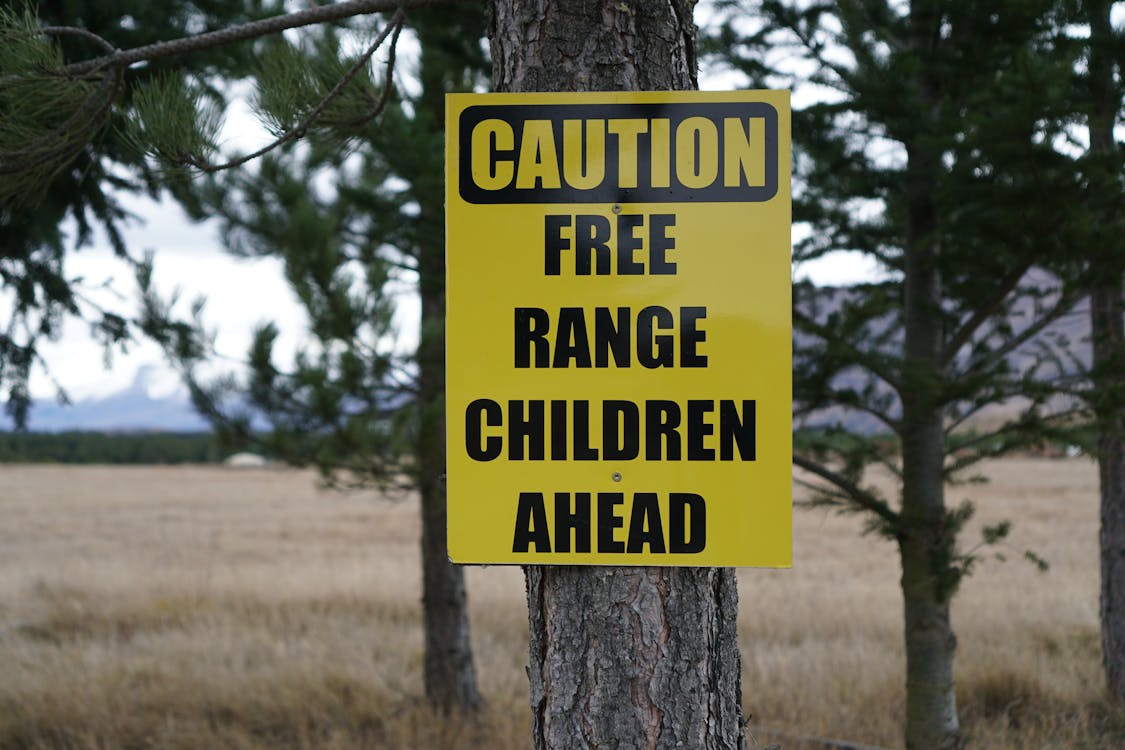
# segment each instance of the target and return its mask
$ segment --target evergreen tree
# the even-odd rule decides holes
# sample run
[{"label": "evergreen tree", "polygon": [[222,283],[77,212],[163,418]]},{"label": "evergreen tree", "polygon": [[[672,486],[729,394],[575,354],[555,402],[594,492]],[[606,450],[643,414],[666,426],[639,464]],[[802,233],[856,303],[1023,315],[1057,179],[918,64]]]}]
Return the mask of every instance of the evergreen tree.
[{"label": "evergreen tree", "polygon": [[[67,59],[93,58],[115,48],[137,47],[199,31],[217,29],[261,15],[271,9],[269,0],[209,0],[155,4],[141,0],[44,1],[37,4],[37,18],[16,4],[0,9],[0,285],[11,294],[10,311],[0,327],[0,392],[4,393],[5,409],[19,427],[27,422],[29,402],[28,380],[34,367],[44,367],[38,355],[38,344],[58,334],[67,316],[88,319],[95,337],[109,347],[134,335],[126,318],[89,303],[83,283],[66,272],[66,253],[89,246],[100,227],[118,256],[131,257],[121,235],[121,226],[132,218],[122,206],[120,196],[127,192],[159,193],[160,182],[123,136],[124,115],[137,85],[167,72],[169,63],[158,60],[145,67],[99,71],[86,76],[60,77],[49,72]],[[245,63],[246,51],[193,57],[181,70],[204,78],[231,72]],[[64,234],[69,221],[75,232],[71,238]]]},{"label": "evergreen tree", "polygon": [[[350,0],[123,50],[99,49],[100,57],[65,65],[61,50],[43,40],[38,20],[7,15],[0,22],[6,37],[36,52],[0,59],[0,85],[29,94],[40,105],[63,112],[42,128],[13,95],[3,102],[5,123],[24,127],[23,136],[0,144],[0,206],[14,211],[28,194],[53,187],[60,170],[68,170],[100,128],[78,127],[80,112],[66,109],[74,92],[59,89],[75,80],[106,86],[90,96],[102,118],[121,116],[115,104],[133,64],[191,51],[212,49],[290,29],[384,11],[394,12],[360,54],[341,56],[338,37],[327,31],[313,56],[281,40],[243,53],[259,60],[258,75],[277,84],[260,89],[259,104],[276,131],[276,140],[256,152],[222,162],[215,140],[218,124],[207,77],[177,75],[151,76],[146,86],[128,89],[128,135],[177,170],[214,173],[274,154],[260,169],[270,183],[260,191],[239,178],[212,190],[211,199],[229,189],[250,200],[248,207],[229,206],[229,231],[249,250],[283,255],[294,288],[309,311],[318,345],[302,353],[292,374],[275,370],[271,352],[276,330],[268,326],[259,333],[252,352],[253,377],[248,397],[275,421],[273,441],[280,455],[366,480],[417,482],[423,495],[427,693],[441,707],[472,708],[479,700],[469,645],[462,571],[449,566],[445,553],[441,439],[442,350],[441,97],[444,86],[470,86],[481,63],[479,9],[431,14],[419,9],[418,30],[429,40],[422,64],[423,97],[391,105],[395,46],[408,9],[430,1]],[[396,355],[384,349],[391,307],[382,291],[396,262],[414,269],[421,279],[425,323],[416,372],[404,372]],[[173,320],[167,303],[151,293],[151,264],[141,263],[138,274],[146,298],[139,325],[190,368],[209,350],[198,322]],[[371,143],[369,158],[350,159],[331,198],[309,187],[349,142]],[[219,421],[228,417],[198,382],[192,384],[197,402]],[[376,83],[370,62],[379,48],[390,50],[383,81]],[[208,198],[194,189],[176,192],[190,210],[202,211]],[[390,190],[381,182],[394,173],[412,178],[408,192]],[[152,178],[178,183],[185,171],[152,171]],[[247,420],[227,420],[231,429],[247,431]],[[370,123],[384,113],[385,132]],[[309,135],[307,152],[292,144]],[[68,33],[95,39],[86,28]]]},{"label": "evergreen tree", "polygon": [[[230,438],[259,441],[268,452],[297,465],[316,465],[329,480],[420,491],[421,500],[426,694],[439,708],[473,709],[480,703],[470,645],[463,570],[448,563],[444,478],[444,225],[443,184],[444,92],[469,90],[482,83],[484,14],[476,7],[413,11],[410,22],[420,44],[419,94],[379,101],[384,82],[357,80],[353,115],[340,108],[329,110],[306,141],[263,157],[257,171],[237,171],[210,183],[201,211],[224,219],[227,244],[235,253],[279,257],[310,322],[311,342],[300,351],[290,372],[279,366],[273,349],[278,330],[271,324],[260,329],[249,356],[250,371],[247,383],[230,376],[209,384],[196,375],[207,351],[189,346],[179,356],[199,408]],[[275,132],[283,132],[339,81],[352,62],[341,55],[341,36],[331,29],[317,29],[296,45],[275,39],[261,58],[258,101],[267,106]],[[396,292],[416,284],[421,301],[420,340],[414,352],[396,347],[393,320]],[[294,95],[293,69],[308,71],[307,91]],[[383,108],[377,125],[363,118],[362,111]],[[164,338],[175,354],[178,338]],[[150,297],[150,310],[163,308]]]},{"label": "evergreen tree", "polygon": [[[837,3],[763,2],[749,32],[744,17],[728,21],[716,42],[754,83],[810,84],[822,92],[821,101],[794,113],[795,219],[810,230],[794,250],[797,263],[841,249],[864,253],[882,266],[886,279],[832,292],[801,283],[794,290],[795,423],[812,429],[794,457],[819,503],[867,515],[870,529],[897,541],[902,568],[907,672],[906,745],[910,750],[949,749],[963,744],[954,693],[951,600],[977,558],[961,546],[960,534],[973,507],[949,507],[944,485],[963,479],[976,461],[1043,438],[1064,426],[1069,416],[1050,397],[1076,373],[1063,342],[1045,334],[1051,322],[1073,307],[1076,293],[1035,267],[1069,251],[1063,228],[1080,191],[1074,171],[1051,143],[1065,131],[1067,83],[1073,61],[1059,38],[1053,3],[1037,0],[1014,3],[851,0]],[[864,471],[878,465],[900,480],[897,500],[865,484]],[[1005,524],[985,530],[985,544],[999,541],[1009,528]],[[879,432],[893,432],[898,450],[889,456]],[[974,421],[984,411],[1004,403],[1008,410]]]}]

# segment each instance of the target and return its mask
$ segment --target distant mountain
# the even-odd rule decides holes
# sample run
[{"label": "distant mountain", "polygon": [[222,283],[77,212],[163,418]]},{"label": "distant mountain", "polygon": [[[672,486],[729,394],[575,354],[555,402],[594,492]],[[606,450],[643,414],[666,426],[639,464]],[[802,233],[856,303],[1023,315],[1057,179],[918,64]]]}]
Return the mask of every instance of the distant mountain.
[{"label": "distant mountain", "polygon": [[[105,397],[84,399],[65,406],[53,400],[36,400],[32,406],[28,422],[28,429],[38,432],[55,432],[72,430],[91,431],[133,431],[180,432],[209,431],[210,427],[194,410],[185,389],[178,389],[166,395],[152,395],[156,366],[147,365],[138,369],[131,385],[123,390]],[[0,416],[0,429],[12,429],[11,420]]]}]

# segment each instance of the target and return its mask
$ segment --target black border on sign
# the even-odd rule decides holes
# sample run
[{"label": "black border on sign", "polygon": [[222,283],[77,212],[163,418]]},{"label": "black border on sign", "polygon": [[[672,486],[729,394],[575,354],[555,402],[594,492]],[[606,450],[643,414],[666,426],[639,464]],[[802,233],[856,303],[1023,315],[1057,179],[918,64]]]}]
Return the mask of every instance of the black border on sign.
[{"label": "black border on sign", "polygon": [[[772,105],[763,102],[592,104],[524,104],[471,106],[462,111],[458,124],[458,190],[463,201],[472,204],[645,203],[693,202],[765,202],[776,196],[778,188],[778,112]],[[680,184],[673,173],[670,187],[655,188],[648,185],[651,165],[639,157],[648,150],[650,137],[647,132],[638,136],[638,188],[617,188],[617,140],[607,135],[605,178],[597,188],[582,190],[565,185],[559,188],[517,188],[513,184],[499,190],[482,190],[471,178],[471,133],[478,123],[494,117],[512,124],[516,144],[520,142],[525,120],[551,120],[557,145],[562,143],[562,122],[567,119],[668,118],[673,133],[683,119],[698,116],[721,122],[726,117],[746,118],[759,117],[765,120],[765,185],[755,186],[746,184],[745,176],[740,174],[742,185],[735,187],[714,184],[705,188],[690,188]],[[723,144],[720,136],[718,159],[723,160]],[[515,151],[502,151],[496,153],[514,155]]]}]

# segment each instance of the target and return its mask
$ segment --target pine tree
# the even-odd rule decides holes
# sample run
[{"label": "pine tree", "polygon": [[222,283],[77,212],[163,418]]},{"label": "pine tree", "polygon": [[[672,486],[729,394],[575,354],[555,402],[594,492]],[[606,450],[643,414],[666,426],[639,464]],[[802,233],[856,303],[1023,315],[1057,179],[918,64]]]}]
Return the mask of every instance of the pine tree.
[{"label": "pine tree", "polygon": [[[1078,294],[1035,267],[1067,252],[1068,210],[1080,194],[1073,170],[1051,144],[1065,129],[1067,83],[1073,61],[1059,40],[1051,2],[1004,3],[853,0],[836,3],[765,2],[750,25],[742,18],[727,24],[716,42],[753,81],[815,85],[822,93],[821,101],[793,114],[797,189],[793,216],[810,230],[794,250],[797,263],[840,249],[864,253],[883,267],[885,279],[840,290],[822,290],[804,282],[794,289],[795,422],[807,428],[798,441],[795,462],[819,503],[868,516],[869,528],[896,541],[902,568],[906,663],[906,746],[911,750],[950,749],[963,744],[954,690],[951,600],[979,555],[964,551],[960,537],[973,506],[949,507],[944,485],[972,477],[965,473],[978,461],[1045,438],[1065,427],[1070,414],[1051,397],[1077,374],[1064,343],[1047,334],[1051,322],[1072,308]],[[890,499],[865,483],[865,471],[874,465],[898,477],[898,499]],[[1005,537],[1008,523],[984,530],[985,545]],[[1002,403],[1010,406],[993,417],[973,419]]]},{"label": "pine tree", "polygon": [[[266,451],[296,465],[316,465],[329,481],[418,491],[421,498],[425,693],[441,709],[474,710],[481,702],[471,650],[463,569],[448,563],[444,478],[444,216],[442,182],[444,92],[478,86],[485,61],[480,44],[485,18],[477,7],[414,11],[409,20],[420,44],[417,96],[389,94],[388,82],[357,76],[331,108],[326,109],[303,140],[262,157],[258,170],[240,170],[212,181],[198,210],[224,219],[227,244],[235,253],[281,258],[291,287],[308,315],[311,341],[300,350],[291,369],[278,365],[273,347],[279,332],[273,324],[261,327],[249,354],[250,372],[245,384],[230,376],[208,384],[196,375],[207,351],[191,346],[180,359],[198,407],[229,440],[256,440]],[[346,75],[354,60],[343,54],[341,34],[327,27],[307,33],[299,45],[274,39],[261,54],[257,99],[266,109],[275,133],[287,132]],[[402,351],[394,331],[395,290],[416,284],[421,301],[420,340],[415,351]],[[164,339],[175,354],[177,337]],[[377,123],[364,116],[379,108]],[[293,70],[307,71],[303,83]],[[150,297],[150,310],[162,307]]]},{"label": "pine tree", "polygon": [[[281,255],[294,289],[308,310],[316,343],[300,355],[291,373],[277,370],[271,353],[277,330],[268,325],[259,332],[252,351],[248,401],[275,423],[271,444],[280,455],[298,463],[316,463],[330,476],[418,487],[422,493],[426,640],[425,671],[427,695],[439,708],[475,708],[480,702],[469,644],[463,573],[449,564],[445,550],[441,443],[442,346],[441,97],[444,89],[472,86],[481,63],[481,12],[466,5],[439,13],[414,8],[415,27],[423,41],[422,97],[404,102],[393,98],[394,50],[409,7],[434,3],[352,0],[123,50],[99,49],[100,57],[65,65],[61,51],[43,41],[36,18],[4,17],[7,36],[38,51],[38,60],[2,61],[0,89],[28,92],[68,116],[69,93],[56,88],[92,78],[112,89],[93,99],[108,117],[122,117],[115,105],[119,92],[128,92],[128,121],[120,128],[162,162],[136,161],[156,183],[168,182],[191,212],[224,211],[232,243],[249,252]],[[339,35],[324,29],[315,48],[303,50],[279,38],[241,51],[258,64],[211,71],[241,77],[253,69],[264,83],[257,99],[277,138],[262,150],[224,161],[215,141],[219,120],[209,79],[199,75],[150,76],[143,87],[125,86],[132,64],[186,51],[212,49],[281,31],[381,11],[393,11],[360,54],[343,55]],[[55,187],[59,171],[70,169],[105,123],[89,128],[40,128],[9,96],[2,115],[26,128],[25,136],[0,144],[0,164],[8,178],[0,183],[0,203],[16,207],[27,193]],[[138,264],[145,308],[137,324],[191,371],[209,351],[200,322],[173,319],[168,303],[152,293],[152,261]],[[392,305],[384,289],[396,264],[421,277],[424,316],[421,352],[414,365],[387,348]],[[192,381],[197,404],[236,434],[252,431],[249,421],[229,414],[211,391]],[[182,179],[193,172],[216,173],[261,159],[259,174],[215,181],[205,190]],[[378,82],[370,69],[373,54],[388,49],[384,78]],[[406,192],[386,185],[390,177],[407,178]],[[360,143],[361,147],[342,167],[339,160]],[[95,39],[87,28],[66,32]],[[316,192],[327,180],[332,197]],[[226,202],[231,193],[247,203]]]},{"label": "pine tree", "polygon": [[[66,273],[66,254],[89,246],[100,228],[120,257],[131,256],[119,230],[129,218],[118,197],[125,192],[157,192],[160,188],[154,176],[122,136],[124,114],[136,85],[168,71],[166,62],[157,61],[143,69],[104,71],[87,77],[61,78],[47,72],[69,58],[99,57],[109,49],[140,46],[183,35],[192,30],[211,30],[256,17],[269,10],[261,0],[211,0],[155,4],[138,0],[67,2],[48,0],[37,4],[37,17],[14,3],[0,10],[0,284],[12,293],[11,309],[0,331],[0,392],[4,392],[5,410],[19,428],[27,424],[29,403],[28,381],[34,367],[47,371],[38,354],[39,343],[57,334],[66,318],[74,316],[90,321],[93,335],[108,348],[136,334],[125,318],[88,302],[84,286]],[[224,55],[200,55],[185,63],[184,72],[208,76],[230,71],[245,62],[245,53],[238,51]],[[73,222],[74,237],[63,235],[67,220]]]}]

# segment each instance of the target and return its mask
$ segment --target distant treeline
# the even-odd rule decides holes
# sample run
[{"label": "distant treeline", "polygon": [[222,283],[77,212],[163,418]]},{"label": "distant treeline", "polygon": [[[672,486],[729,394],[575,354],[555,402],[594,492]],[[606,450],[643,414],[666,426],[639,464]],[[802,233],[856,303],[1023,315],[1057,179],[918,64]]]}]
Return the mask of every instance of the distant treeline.
[{"label": "distant treeline", "polygon": [[[217,463],[238,450],[246,450],[247,446],[224,444],[215,434],[200,432],[115,432],[69,431],[53,433],[19,432],[0,432],[0,463],[150,464]],[[1075,425],[1048,438],[1029,452],[1047,455],[1062,455],[1076,449],[1092,454],[1096,446],[1094,428],[1089,425]],[[832,445],[838,447],[857,438],[842,431],[805,428],[794,432],[794,445],[797,450],[809,451],[818,446]],[[876,439],[875,449],[885,453],[893,453],[897,448],[897,438],[889,434]],[[960,434],[959,439],[979,441],[981,436],[972,431]]]},{"label": "distant treeline", "polygon": [[[793,431],[793,445],[796,453],[816,453],[818,449],[839,453],[854,449],[859,442],[867,442],[874,453],[886,457],[896,455],[901,449],[898,437],[890,433],[869,434],[865,433],[850,433],[842,429],[801,427]],[[1094,424],[1086,422],[1076,422],[1071,424],[1058,426],[1050,430],[1043,429],[1040,439],[1023,447],[1020,452],[1031,455],[1056,456],[1095,455],[1097,448],[1097,432]],[[999,455],[1009,452],[1001,437],[993,436],[976,429],[967,428],[947,437],[949,452],[955,454],[962,445],[974,445],[985,448]]]},{"label": "distant treeline", "polygon": [[212,433],[110,432],[73,431],[53,433],[26,433],[14,432],[0,433],[0,463],[151,464],[216,463],[229,453]]}]

